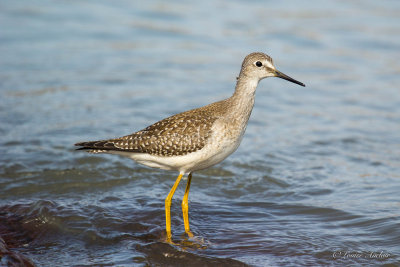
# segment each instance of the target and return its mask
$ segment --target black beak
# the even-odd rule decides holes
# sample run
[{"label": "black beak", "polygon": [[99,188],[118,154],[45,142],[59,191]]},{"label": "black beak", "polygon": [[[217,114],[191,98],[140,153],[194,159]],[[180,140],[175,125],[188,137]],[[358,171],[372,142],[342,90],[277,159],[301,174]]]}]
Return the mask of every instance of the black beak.
[{"label": "black beak", "polygon": [[302,83],[294,79],[279,71],[275,70],[275,74],[277,78],[278,77],[286,80],[297,84],[302,86],[305,87],[305,84]]}]

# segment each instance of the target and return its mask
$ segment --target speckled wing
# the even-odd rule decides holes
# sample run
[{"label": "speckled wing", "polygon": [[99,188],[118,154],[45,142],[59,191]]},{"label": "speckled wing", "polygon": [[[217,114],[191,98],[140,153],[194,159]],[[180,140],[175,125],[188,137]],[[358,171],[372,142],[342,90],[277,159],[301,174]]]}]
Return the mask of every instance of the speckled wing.
[{"label": "speckled wing", "polygon": [[202,149],[205,145],[211,133],[211,129],[212,123],[217,119],[205,110],[200,109],[195,111],[181,113],[167,118],[156,123],[144,129],[133,134],[114,139],[97,141],[85,142],[74,144],[82,147],[77,149],[87,149],[94,153],[98,152],[119,151],[138,153],[147,153],[152,155],[165,156],[173,156],[184,155]]}]

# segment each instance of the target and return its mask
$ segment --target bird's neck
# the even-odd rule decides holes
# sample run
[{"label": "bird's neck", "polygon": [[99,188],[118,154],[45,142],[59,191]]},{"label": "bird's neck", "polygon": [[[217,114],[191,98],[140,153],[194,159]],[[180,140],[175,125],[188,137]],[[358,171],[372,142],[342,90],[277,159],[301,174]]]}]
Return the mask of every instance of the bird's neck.
[{"label": "bird's neck", "polygon": [[236,104],[240,106],[244,105],[245,106],[250,106],[252,107],[254,103],[255,94],[259,81],[259,79],[249,78],[250,77],[240,75],[237,81],[237,82],[234,94],[232,96],[232,101]]},{"label": "bird's neck", "polygon": [[231,97],[231,115],[236,118],[242,118],[244,123],[247,123],[249,117],[253,108],[255,99],[255,94],[256,88],[259,82],[259,79],[252,79],[246,76],[240,76],[238,78],[234,94]]},{"label": "bird's neck", "polygon": [[232,97],[236,97],[244,99],[251,97],[254,97],[255,92],[259,82],[259,79],[255,78],[252,78],[242,74],[241,73],[237,80],[235,91]]}]

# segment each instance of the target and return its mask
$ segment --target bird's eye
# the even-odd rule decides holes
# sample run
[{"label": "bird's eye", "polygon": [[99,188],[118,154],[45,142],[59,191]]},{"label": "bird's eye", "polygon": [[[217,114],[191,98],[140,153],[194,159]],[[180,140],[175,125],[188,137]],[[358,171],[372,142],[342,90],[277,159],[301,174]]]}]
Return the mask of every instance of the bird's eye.
[{"label": "bird's eye", "polygon": [[258,61],[254,64],[258,67],[261,67],[263,65],[262,62]]}]

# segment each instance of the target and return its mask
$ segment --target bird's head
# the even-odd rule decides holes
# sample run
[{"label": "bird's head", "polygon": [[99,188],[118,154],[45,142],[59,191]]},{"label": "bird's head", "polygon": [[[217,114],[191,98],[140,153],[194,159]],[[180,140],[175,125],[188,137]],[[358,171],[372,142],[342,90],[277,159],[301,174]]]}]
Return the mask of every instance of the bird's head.
[{"label": "bird's head", "polygon": [[277,70],[274,65],[271,57],[263,53],[259,52],[255,52],[250,54],[246,56],[242,64],[242,67],[238,79],[242,77],[253,79],[257,79],[259,81],[265,78],[270,77],[276,77],[284,79],[302,86],[306,86],[304,84],[296,80]]}]

